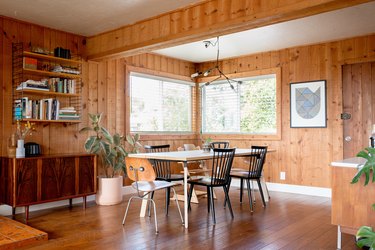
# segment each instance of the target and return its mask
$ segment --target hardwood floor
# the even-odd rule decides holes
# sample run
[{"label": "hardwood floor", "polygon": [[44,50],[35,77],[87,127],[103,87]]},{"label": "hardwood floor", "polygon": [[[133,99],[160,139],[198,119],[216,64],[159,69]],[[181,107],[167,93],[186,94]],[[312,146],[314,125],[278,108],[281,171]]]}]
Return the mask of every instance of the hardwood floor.
[{"label": "hardwood floor", "polygon": [[[223,195],[221,190],[216,191],[218,198],[215,202],[217,224],[214,226],[208,213],[206,199],[200,199],[200,204],[192,204],[192,210],[189,215],[189,229],[185,230],[181,223],[175,203],[171,203],[168,218],[164,212],[164,192],[156,194],[159,234],[155,234],[153,217],[149,218],[139,218],[139,212],[140,202],[135,201],[131,209],[124,228],[121,223],[129,195],[125,196],[123,204],[112,206],[98,206],[93,203],[89,203],[86,211],[78,204],[71,209],[67,207],[61,207],[30,213],[29,225],[46,232],[49,234],[49,242],[28,249],[176,249],[309,249],[336,249],[336,242],[337,228],[330,224],[330,199],[326,198],[275,192],[271,192],[271,199],[266,208],[262,208],[260,199],[257,193],[257,200],[253,216],[249,210],[249,205],[246,196],[243,205],[239,204],[239,191],[234,189],[230,193],[235,217],[233,221],[228,210],[223,208]],[[343,234],[342,249],[356,249],[353,236]],[[21,215],[17,215],[17,219],[21,220]]]}]

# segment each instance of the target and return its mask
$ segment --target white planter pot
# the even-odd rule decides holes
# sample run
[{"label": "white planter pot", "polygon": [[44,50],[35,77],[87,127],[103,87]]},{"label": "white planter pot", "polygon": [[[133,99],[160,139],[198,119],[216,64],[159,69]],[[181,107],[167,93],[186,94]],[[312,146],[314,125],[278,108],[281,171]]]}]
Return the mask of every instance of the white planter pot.
[{"label": "white planter pot", "polygon": [[117,176],[113,178],[98,177],[98,190],[96,196],[96,203],[99,205],[113,205],[118,204],[122,202],[122,195],[123,177],[121,176]]}]

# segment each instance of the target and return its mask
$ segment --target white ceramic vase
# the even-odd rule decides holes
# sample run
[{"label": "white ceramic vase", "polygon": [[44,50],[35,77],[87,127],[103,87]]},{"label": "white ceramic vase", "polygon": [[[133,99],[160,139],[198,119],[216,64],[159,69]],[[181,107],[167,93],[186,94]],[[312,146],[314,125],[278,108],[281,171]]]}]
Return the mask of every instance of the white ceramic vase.
[{"label": "white ceramic vase", "polygon": [[24,140],[23,139],[19,139],[20,140],[17,140],[16,156],[16,158],[21,158],[25,157],[25,156]]},{"label": "white ceramic vase", "polygon": [[116,176],[112,178],[108,178],[100,176],[99,178],[98,176],[98,190],[96,196],[96,203],[99,205],[113,205],[118,204],[122,202],[122,195],[123,177],[121,176]]}]

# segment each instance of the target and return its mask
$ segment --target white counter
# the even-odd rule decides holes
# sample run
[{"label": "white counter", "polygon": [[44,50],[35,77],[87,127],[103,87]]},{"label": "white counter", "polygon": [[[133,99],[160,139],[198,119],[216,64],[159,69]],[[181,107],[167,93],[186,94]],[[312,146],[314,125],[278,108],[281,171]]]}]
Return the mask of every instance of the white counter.
[{"label": "white counter", "polygon": [[354,168],[358,168],[358,166],[363,165],[366,161],[366,159],[359,157],[352,157],[354,158],[349,158],[339,161],[331,162],[331,164],[330,165],[334,167],[341,167]]}]

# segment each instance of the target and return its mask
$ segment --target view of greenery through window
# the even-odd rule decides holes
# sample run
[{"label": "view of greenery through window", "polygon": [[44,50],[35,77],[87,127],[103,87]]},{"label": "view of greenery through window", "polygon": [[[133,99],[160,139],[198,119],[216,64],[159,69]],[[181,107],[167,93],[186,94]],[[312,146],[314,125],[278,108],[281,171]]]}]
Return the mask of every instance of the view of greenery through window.
[{"label": "view of greenery through window", "polygon": [[209,133],[237,133],[260,134],[276,134],[276,75],[265,75],[251,78],[241,79],[243,84],[233,84],[236,89],[232,90],[226,81],[214,83],[202,88],[202,132]]},{"label": "view of greenery through window", "polygon": [[189,83],[184,84],[179,81],[175,81],[171,79],[162,78],[132,73],[130,77],[130,97],[131,101],[130,130],[132,132],[191,132],[191,98],[192,88]]}]

